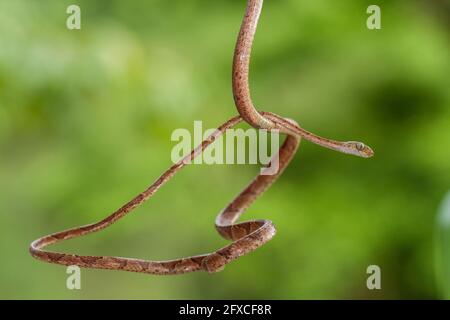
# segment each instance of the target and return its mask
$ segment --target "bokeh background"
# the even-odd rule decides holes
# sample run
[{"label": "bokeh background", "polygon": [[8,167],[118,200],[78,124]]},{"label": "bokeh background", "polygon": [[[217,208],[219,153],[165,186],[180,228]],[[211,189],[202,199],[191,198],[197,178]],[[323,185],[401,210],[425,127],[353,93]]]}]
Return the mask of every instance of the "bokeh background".
[{"label": "bokeh background", "polygon": [[[82,291],[67,291],[65,267],[35,261],[28,253],[29,242],[42,235],[99,220],[145,189],[171,164],[171,133],[178,128],[193,130],[193,120],[202,120],[205,128],[214,128],[235,114],[230,81],[232,54],[245,6],[245,0],[146,0],[122,1],[0,0],[0,298],[51,298],[200,299],[225,298],[280,299],[443,298],[444,274],[439,249],[436,216],[441,202],[450,185],[449,1],[360,1],[302,0],[266,1],[254,46],[251,74],[252,95],[259,108],[295,119],[306,129],[333,139],[366,141],[376,152],[375,158],[365,159],[344,155],[305,142],[280,180],[244,214],[244,219],[265,218],[273,220],[279,230],[277,236],[263,248],[227,266],[224,272],[212,275],[204,273],[165,277],[101,270],[82,270]],[[187,167],[148,202],[128,217],[103,232],[55,246],[51,249],[94,255],[113,255],[154,259],[168,259],[209,252],[228,243],[217,235],[212,223],[216,215],[259,171],[259,165],[200,165]],[[66,7],[72,3],[82,6],[82,30],[72,32],[66,28]],[[382,30],[373,31],[366,29],[366,9],[371,3],[382,6]],[[378,264],[382,272],[382,290],[369,291],[366,287],[366,266]]]}]

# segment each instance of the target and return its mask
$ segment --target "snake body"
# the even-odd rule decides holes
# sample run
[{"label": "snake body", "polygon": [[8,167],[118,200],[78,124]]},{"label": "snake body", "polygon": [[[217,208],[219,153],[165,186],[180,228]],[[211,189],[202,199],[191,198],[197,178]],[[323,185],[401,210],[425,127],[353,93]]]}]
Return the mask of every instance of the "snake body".
[{"label": "snake body", "polygon": [[[255,220],[235,223],[245,211],[282,173],[297,151],[301,138],[330,149],[363,157],[373,156],[373,151],[361,142],[341,142],[320,137],[303,129],[294,121],[269,112],[258,112],[252,103],[249,86],[249,69],[251,50],[262,6],[264,0],[248,0],[246,11],[239,34],[234,55],[232,81],[235,104],[240,115],[228,120],[189,154],[173,165],[145,190],[123,206],[99,222],[59,232],[42,237],[32,242],[29,249],[32,256],[43,261],[63,265],[75,265],[86,268],[119,270],[160,275],[168,275],[181,274],[203,270],[211,273],[220,271],[230,262],[257,249],[271,239],[277,231],[270,220]],[[55,252],[44,250],[49,245],[90,234],[106,228],[122,218],[151,197],[179,171],[199,155],[228,129],[233,128],[243,120],[256,129],[276,130],[287,135],[281,148],[271,161],[278,161],[278,172],[267,176],[263,170],[216,218],[216,228],[220,235],[233,243],[211,253],[166,261],[153,261],[130,258],[107,256],[88,256]]]}]

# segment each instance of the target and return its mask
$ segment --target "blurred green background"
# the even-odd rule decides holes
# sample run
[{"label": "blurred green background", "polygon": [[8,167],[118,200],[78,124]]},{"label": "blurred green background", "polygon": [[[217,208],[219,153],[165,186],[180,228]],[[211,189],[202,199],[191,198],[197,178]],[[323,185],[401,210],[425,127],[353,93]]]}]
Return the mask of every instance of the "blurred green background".
[{"label": "blurred green background", "polygon": [[[35,261],[28,253],[29,242],[42,235],[99,220],[145,189],[171,164],[171,132],[178,128],[193,129],[193,120],[202,120],[206,128],[216,127],[235,114],[230,81],[232,55],[246,0],[38,1],[0,0],[0,298],[135,298],[166,299],[179,298],[326,299],[337,298],[442,298],[435,256],[436,212],[450,185],[449,1],[266,0],[253,52],[251,75],[252,96],[259,108],[295,119],[305,128],[323,136],[341,140],[359,140],[367,143],[377,152],[373,159],[362,159],[323,149],[305,141],[283,176],[243,217],[273,219],[279,232],[265,247],[227,266],[223,272],[212,275],[204,273],[165,277],[101,270],[82,270],[82,291],[67,291],[65,267]],[[148,202],[128,217],[103,232],[52,247],[52,249],[86,254],[165,259],[210,252],[227,243],[217,235],[212,223],[216,215],[259,171],[259,165],[200,165],[187,167]],[[373,31],[366,29],[366,9],[371,3],[382,6],[382,30]],[[71,4],[81,5],[82,30],[72,32],[66,28],[66,7]],[[366,287],[366,267],[373,264],[382,267],[382,290],[369,291]]]}]

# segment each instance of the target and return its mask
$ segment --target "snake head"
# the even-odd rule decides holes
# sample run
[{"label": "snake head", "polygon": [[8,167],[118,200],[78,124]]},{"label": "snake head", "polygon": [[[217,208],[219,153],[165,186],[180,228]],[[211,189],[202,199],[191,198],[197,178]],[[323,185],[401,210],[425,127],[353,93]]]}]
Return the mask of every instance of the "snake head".
[{"label": "snake head", "polygon": [[361,142],[353,141],[349,141],[344,143],[345,146],[343,152],[365,158],[369,158],[373,156],[374,155],[374,151],[368,146]]}]

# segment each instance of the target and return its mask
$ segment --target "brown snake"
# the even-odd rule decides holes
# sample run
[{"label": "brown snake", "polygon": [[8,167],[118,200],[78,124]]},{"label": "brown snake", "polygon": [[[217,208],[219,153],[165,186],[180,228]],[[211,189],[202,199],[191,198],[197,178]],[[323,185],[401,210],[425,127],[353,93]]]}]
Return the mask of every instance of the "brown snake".
[{"label": "brown snake", "polygon": [[[293,121],[268,112],[258,112],[253,105],[250,95],[249,84],[249,69],[251,49],[262,6],[264,0],[249,0],[235,49],[233,68],[233,90],[235,103],[240,115],[229,120],[221,126],[188,155],[168,169],[147,189],[113,213],[99,222],[48,235],[31,242],[30,252],[33,257],[51,263],[66,265],[75,265],[86,268],[107,269],[128,271],[161,275],[180,274],[202,270],[213,272],[221,271],[226,264],[262,246],[275,235],[276,229],[270,220],[256,220],[239,223],[235,223],[240,216],[251,204],[260,195],[280,176],[296,152],[301,138],[330,149],[363,157],[372,157],[373,151],[361,142],[341,142],[323,138],[304,130]],[[225,238],[233,241],[231,244],[212,253],[166,261],[152,261],[129,258],[105,256],[89,256],[43,251],[45,247],[59,242],[93,233],[108,227],[126,215],[154,195],[156,191],[218,138],[243,120],[258,129],[275,130],[288,135],[276,156],[279,162],[278,173],[271,175],[260,174],[216,217],[216,230]]]}]

